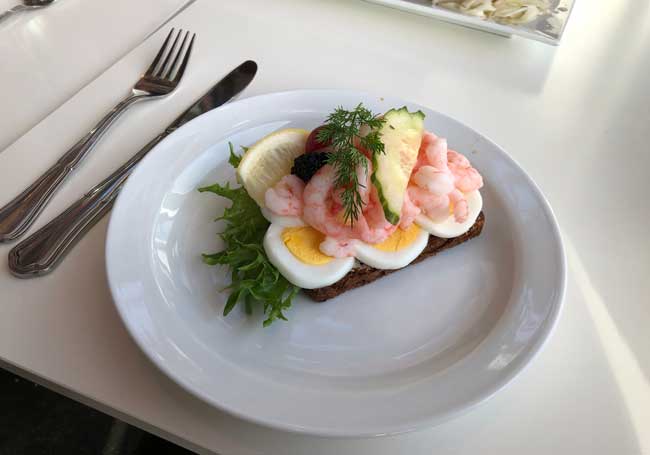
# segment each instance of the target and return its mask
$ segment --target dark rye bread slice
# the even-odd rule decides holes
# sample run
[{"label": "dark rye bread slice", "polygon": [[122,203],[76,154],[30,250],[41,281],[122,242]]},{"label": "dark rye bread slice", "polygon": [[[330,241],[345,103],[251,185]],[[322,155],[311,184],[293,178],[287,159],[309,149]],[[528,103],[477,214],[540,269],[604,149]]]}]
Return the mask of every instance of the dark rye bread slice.
[{"label": "dark rye bread slice", "polygon": [[[345,277],[333,284],[322,288],[312,289],[304,289],[305,294],[315,301],[320,302],[333,298],[349,290],[366,285],[391,273],[405,269],[387,270],[376,269],[364,264],[362,264],[348,273]],[[409,265],[417,263],[442,251],[458,245],[478,236],[481,232],[485,223],[485,217],[482,211],[476,221],[469,231],[459,237],[448,239],[430,236],[427,245],[420,255]]]}]

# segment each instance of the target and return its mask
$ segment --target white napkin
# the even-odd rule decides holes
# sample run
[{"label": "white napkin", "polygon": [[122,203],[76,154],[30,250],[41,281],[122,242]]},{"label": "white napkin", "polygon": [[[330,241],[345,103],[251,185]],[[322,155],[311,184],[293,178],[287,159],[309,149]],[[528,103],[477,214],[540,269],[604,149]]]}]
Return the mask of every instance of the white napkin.
[{"label": "white napkin", "polygon": [[[51,6],[34,11],[16,14],[0,22],[0,154],[10,144],[44,118],[140,43],[155,30],[192,0],[59,0]],[[17,4],[15,0],[0,0],[0,12]]]}]

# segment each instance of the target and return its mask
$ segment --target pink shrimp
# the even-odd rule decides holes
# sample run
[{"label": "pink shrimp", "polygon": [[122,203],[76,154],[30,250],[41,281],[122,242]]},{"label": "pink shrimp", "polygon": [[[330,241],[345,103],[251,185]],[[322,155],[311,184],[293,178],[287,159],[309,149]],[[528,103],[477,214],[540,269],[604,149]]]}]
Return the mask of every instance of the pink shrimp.
[{"label": "pink shrimp", "polygon": [[337,258],[341,258],[353,256],[356,254],[355,243],[352,239],[338,239],[331,237],[327,237],[319,246],[320,251],[325,255]]},{"label": "pink shrimp", "polygon": [[483,186],[482,177],[464,156],[452,150],[448,150],[446,140],[427,132],[423,136],[417,163],[413,171],[408,191],[409,200],[428,217],[435,221],[443,221],[453,214],[455,220],[460,223],[467,220],[469,210],[467,201],[464,194],[478,189]]},{"label": "pink shrimp", "polygon": [[367,243],[373,244],[383,242],[397,229],[398,225],[394,225],[386,220],[382,204],[381,203],[376,188],[372,186],[370,192],[369,201],[362,216],[356,221],[357,233],[360,239]]},{"label": "pink shrimp", "polygon": [[341,211],[341,204],[339,194],[334,188],[335,171],[330,165],[326,165],[315,174],[305,188],[304,195],[304,201],[303,218],[306,223],[328,236],[338,240],[355,239],[360,239],[368,243],[379,243],[386,239],[397,227],[387,222],[375,188],[370,185],[368,172],[363,179],[359,179],[364,187],[360,187],[363,199],[369,201],[363,207],[362,213],[351,225],[344,223]]},{"label": "pink shrimp", "polygon": [[425,149],[425,154],[430,165],[436,168],[440,172],[449,172],[447,160],[448,160],[447,155],[448,150],[447,147],[447,140],[444,138],[439,138],[431,133],[425,133],[425,135],[429,135],[435,138],[429,140]]},{"label": "pink shrimp", "polygon": [[450,216],[450,195],[436,195],[426,190],[414,185],[408,186],[408,194],[411,201],[429,218],[434,221],[444,221]]},{"label": "pink shrimp", "polygon": [[305,186],[302,180],[294,175],[286,175],[276,185],[268,189],[265,194],[265,204],[268,209],[276,215],[287,216],[301,216],[303,211],[303,194]]},{"label": "pink shrimp", "polygon": [[439,171],[444,172],[448,171],[446,153],[447,155],[447,143],[446,139],[437,137],[434,133],[426,132],[423,135],[416,163],[413,169],[413,174],[421,167],[427,165],[435,167]]},{"label": "pink shrimp", "polygon": [[453,206],[453,211],[454,217],[456,222],[461,223],[465,222],[467,220],[469,213],[469,209],[467,201],[463,193],[457,189],[455,189],[449,194],[449,198]]},{"label": "pink shrimp", "polygon": [[458,152],[452,150],[448,150],[447,155],[450,170],[454,177],[454,182],[457,189],[465,193],[480,189],[483,185],[483,179],[476,169],[472,167],[468,159]]},{"label": "pink shrimp", "polygon": [[334,168],[330,165],[325,165],[314,175],[306,186],[303,195],[304,208],[303,209],[303,218],[306,223],[330,237],[337,238],[351,238],[353,235],[353,229],[348,225],[343,224],[341,218],[338,214],[340,207],[335,207],[335,202],[332,198],[335,173]]},{"label": "pink shrimp", "polygon": [[416,206],[428,217],[436,221],[442,221],[450,216],[450,194],[454,189],[454,178],[447,165],[447,141],[443,138],[439,138],[431,133],[425,133],[419,155],[424,155],[425,159],[419,160],[424,163],[412,174],[411,183],[408,188],[408,194],[411,201]]},{"label": "pink shrimp", "polygon": [[412,177],[412,181],[418,186],[436,195],[444,195],[450,193],[454,188],[454,178],[450,171],[440,171],[432,166],[427,165],[421,167]]},{"label": "pink shrimp", "polygon": [[460,153],[450,149],[447,152],[447,158],[449,165],[454,165],[452,166],[466,168],[471,166],[470,162],[465,156]]},{"label": "pink shrimp", "polygon": [[436,195],[440,195],[447,194],[454,189],[454,179],[447,162],[447,141],[443,138],[439,138],[433,134],[426,132],[423,137],[422,143],[420,148],[418,162],[416,167],[412,173],[411,179],[414,184]]},{"label": "pink shrimp", "polygon": [[[369,177],[372,173],[372,162],[367,158],[365,166],[361,164],[357,167],[356,171],[357,177],[357,181],[359,182],[358,191],[361,197],[362,205],[365,207],[368,202],[369,198],[370,177]],[[342,190],[336,189],[333,196],[336,203],[342,206],[341,196]]]},{"label": "pink shrimp", "polygon": [[426,150],[437,138],[433,133],[425,132],[423,135],[418,154],[417,160],[412,171],[414,173],[422,166],[426,165],[430,165],[427,157]]},{"label": "pink shrimp", "polygon": [[403,229],[408,229],[414,221],[417,216],[421,213],[421,209],[416,205],[414,204],[409,195],[407,190],[404,195],[404,203],[402,209],[401,217],[399,227]]}]

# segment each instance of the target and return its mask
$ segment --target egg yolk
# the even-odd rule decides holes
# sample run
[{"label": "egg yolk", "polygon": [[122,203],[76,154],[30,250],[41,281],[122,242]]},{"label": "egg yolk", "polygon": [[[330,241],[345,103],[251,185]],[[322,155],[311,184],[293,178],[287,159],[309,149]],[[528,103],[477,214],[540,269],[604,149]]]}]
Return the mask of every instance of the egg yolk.
[{"label": "egg yolk", "polygon": [[310,226],[295,227],[285,228],[282,232],[282,240],[290,252],[298,259],[304,263],[312,265],[321,265],[331,262],[333,258],[322,253],[319,248],[320,244],[325,240],[325,235]]},{"label": "egg yolk", "polygon": [[382,251],[391,252],[396,252],[409,246],[416,240],[420,232],[420,228],[413,222],[408,229],[404,230],[400,228],[396,229],[393,234],[384,241],[373,245],[376,248]]}]

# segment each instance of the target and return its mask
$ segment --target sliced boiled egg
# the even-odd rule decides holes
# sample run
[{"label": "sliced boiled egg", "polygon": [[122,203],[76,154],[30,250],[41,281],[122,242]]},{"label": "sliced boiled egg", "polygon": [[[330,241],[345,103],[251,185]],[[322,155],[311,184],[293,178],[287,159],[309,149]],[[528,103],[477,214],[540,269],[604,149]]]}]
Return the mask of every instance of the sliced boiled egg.
[{"label": "sliced boiled egg", "polygon": [[452,238],[457,237],[467,232],[475,223],[482,209],[483,203],[480,191],[476,190],[465,195],[468,205],[469,214],[467,220],[462,223],[457,223],[452,214],[443,222],[435,222],[423,214],[419,214],[414,222],[424,230],[433,235],[442,238]]},{"label": "sliced boiled egg", "polygon": [[443,222],[435,222],[421,214],[407,230],[399,228],[385,241],[377,244],[370,244],[357,240],[352,241],[352,257],[337,258],[324,254],[320,248],[326,237],[323,233],[307,225],[298,217],[276,215],[263,208],[262,213],[271,223],[264,237],[263,246],[270,261],[288,281],[299,287],[306,289],[322,288],[335,283],[344,277],[354,266],[356,258],[361,262],[377,269],[391,270],[405,267],[418,257],[427,246],[430,234],[443,238],[451,238],[459,236],[468,231],[475,222],[482,209],[482,199],[479,190],[466,194],[469,212],[468,219],[462,223],[457,223],[452,215]]},{"label": "sliced boiled egg", "polygon": [[383,242],[376,244],[369,244],[361,242],[356,242],[356,257],[362,262],[372,267],[379,269],[398,269],[406,266],[419,256],[426,246],[429,238],[429,234],[414,223],[408,229],[404,230],[399,228],[387,239]]},{"label": "sliced boiled egg", "polygon": [[284,226],[279,223],[273,222],[269,227],[264,238],[263,246],[270,261],[286,279],[295,285],[305,289],[313,289],[328,286],[338,281],[346,275],[354,266],[354,257],[336,258],[324,255],[320,250],[319,246],[325,238],[323,234],[309,226],[302,225]]}]

